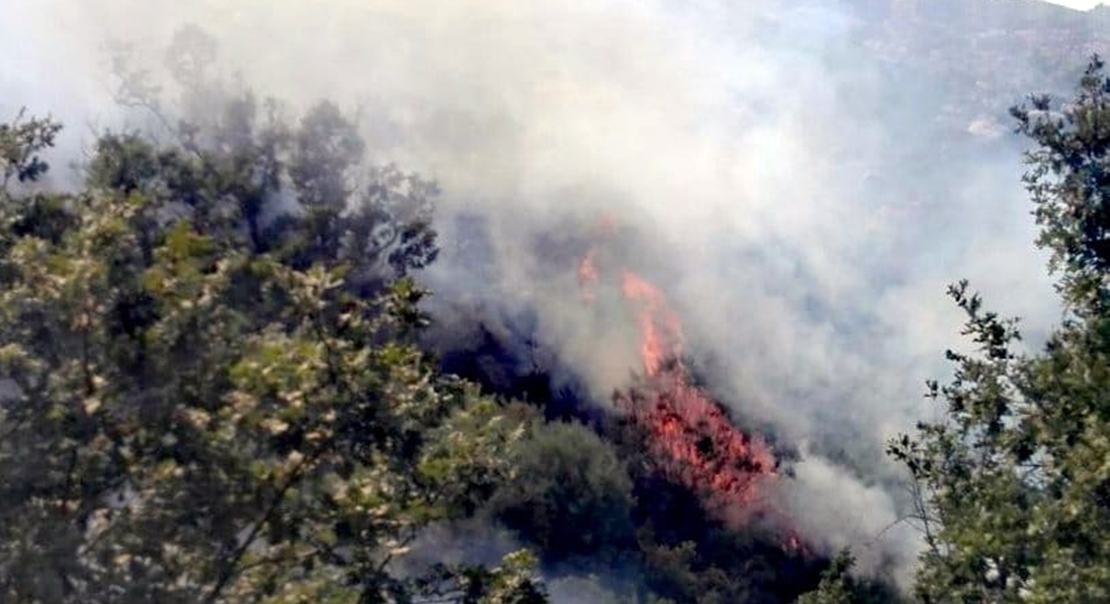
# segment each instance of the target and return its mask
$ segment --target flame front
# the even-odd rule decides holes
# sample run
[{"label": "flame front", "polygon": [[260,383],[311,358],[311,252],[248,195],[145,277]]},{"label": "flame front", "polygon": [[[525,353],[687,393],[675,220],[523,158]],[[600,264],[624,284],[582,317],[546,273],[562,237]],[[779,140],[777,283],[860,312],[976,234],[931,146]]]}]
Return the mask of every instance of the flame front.
[{"label": "flame front", "polygon": [[775,461],[770,449],[762,440],[748,436],[735,427],[722,408],[695,385],[681,359],[683,340],[680,321],[659,289],[632,271],[623,271],[621,283],[625,298],[638,305],[638,320],[641,337],[640,345],[647,385],[642,391],[617,395],[617,402],[635,423],[648,430],[653,456],[668,477],[702,494],[709,509],[734,523],[741,523],[762,507],[759,497],[759,483],[774,475]]},{"label": "flame front", "polygon": [[639,322],[641,334],[641,348],[646,374],[650,377],[655,377],[662,372],[664,362],[668,360],[678,360],[681,354],[683,341],[680,324],[676,315],[669,309],[665,297],[657,288],[631,271],[624,271],[622,278],[622,291],[627,299],[640,304]]},{"label": "flame front", "polygon": [[[645,383],[643,387],[615,395],[615,401],[634,424],[643,428],[649,435],[648,445],[652,459],[667,477],[699,494],[710,511],[732,524],[743,524],[756,512],[767,512],[760,498],[760,483],[775,476],[775,459],[769,447],[760,439],[751,437],[735,427],[721,406],[695,385],[681,359],[684,343],[680,320],[658,288],[631,270],[621,272],[620,288],[624,298],[636,308]],[[599,277],[598,254],[596,248],[588,251],[578,266],[578,277],[584,301],[595,301]]]}]

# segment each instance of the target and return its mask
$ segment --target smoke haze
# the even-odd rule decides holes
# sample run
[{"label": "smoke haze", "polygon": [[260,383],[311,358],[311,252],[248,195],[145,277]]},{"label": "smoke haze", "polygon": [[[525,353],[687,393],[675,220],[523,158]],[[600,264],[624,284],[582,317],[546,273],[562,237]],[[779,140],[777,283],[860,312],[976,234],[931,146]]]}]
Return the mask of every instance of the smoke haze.
[{"label": "smoke haze", "polygon": [[[863,43],[873,14],[862,4],[821,0],[788,3],[660,0],[525,3],[517,0],[329,0],[197,0],[173,3],[122,0],[9,0],[0,29],[0,115],[12,115],[21,106],[61,118],[68,126],[60,156],[78,157],[93,129],[140,123],[112,103],[104,45],[111,39],[133,42],[136,59],[160,75],[165,49],[178,26],[193,22],[215,36],[221,59],[209,68],[298,107],[324,97],[358,113],[373,157],[436,178],[445,190],[438,209],[445,251],[425,279],[446,298],[473,300],[496,312],[536,311],[538,336],[585,382],[595,404],[604,404],[639,365],[632,326],[614,305],[582,305],[574,264],[595,243],[607,254],[608,267],[633,266],[660,285],[684,320],[688,353],[699,360],[711,389],[748,425],[764,427],[803,454],[780,493],[803,533],[827,548],[852,547],[866,570],[891,572],[904,584],[920,544],[908,525],[885,529],[907,511],[898,472],[882,455],[885,439],[935,412],[921,399],[924,379],[944,376],[943,349],[958,346],[959,315],[943,294],[946,283],[966,277],[1001,314],[1021,315],[1032,341],[1059,316],[1020,181],[1020,144],[1007,135],[1005,110],[1021,98],[991,98],[991,113],[961,116],[965,129],[947,130],[936,121],[950,100],[945,83],[909,75]],[[471,261],[452,253],[460,236],[455,215],[479,216],[489,231],[494,270],[480,274]],[[616,236],[596,234],[605,216],[615,224]]]}]

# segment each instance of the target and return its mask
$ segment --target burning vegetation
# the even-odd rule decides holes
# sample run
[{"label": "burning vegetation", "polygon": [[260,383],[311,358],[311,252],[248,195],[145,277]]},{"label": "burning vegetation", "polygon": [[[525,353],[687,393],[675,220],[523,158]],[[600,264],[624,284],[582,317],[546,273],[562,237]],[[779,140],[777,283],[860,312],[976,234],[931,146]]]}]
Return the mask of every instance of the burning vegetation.
[{"label": "burning vegetation", "polygon": [[[775,483],[784,479],[778,457],[765,437],[740,429],[727,412],[698,382],[697,371],[686,363],[687,345],[679,315],[660,288],[621,258],[622,242],[633,235],[625,230],[618,234],[612,220],[603,220],[582,253],[583,241],[537,241],[555,266],[573,267],[578,281],[577,294],[566,295],[566,303],[580,305],[602,330],[596,335],[598,347],[635,345],[629,379],[613,393],[611,407],[594,398],[554,347],[543,339],[538,316],[482,307],[454,311],[435,328],[445,371],[462,375],[506,396],[526,401],[548,418],[520,448],[522,479],[498,492],[489,510],[494,521],[510,528],[522,542],[536,548],[544,565],[559,577],[601,576],[603,588],[622,595],[611,601],[623,601],[637,591],[680,602],[788,602],[815,582],[826,561],[810,553],[803,538],[777,506]],[[467,220],[461,234],[475,250],[490,236],[480,220]],[[624,340],[624,325],[632,330],[632,340]],[[624,358],[616,348],[608,351]]]},{"label": "burning vegetation", "polygon": [[[775,477],[775,460],[771,450],[759,437],[746,434],[736,427],[720,405],[694,384],[682,358],[684,340],[680,320],[658,287],[627,268],[620,274],[620,289],[626,301],[636,308],[644,379],[638,387],[614,394],[615,405],[635,424],[647,432],[652,459],[667,477],[699,494],[710,511],[734,525],[743,523],[765,507],[760,492],[760,484]],[[586,301],[592,301],[599,278],[595,250],[591,250],[579,263],[578,273]]]},{"label": "burning vegetation", "polygon": [[[404,2],[371,15],[392,37],[356,26],[358,37],[384,46],[348,45],[329,21],[327,46],[384,58],[390,69],[362,69],[376,86],[369,125],[331,101],[286,105],[250,91],[251,78],[224,79],[216,38],[194,24],[178,29],[166,50],[166,74],[150,70],[128,43],[110,44],[108,89],[147,126],[97,133],[73,179],[52,180],[47,161],[62,124],[19,110],[0,128],[0,602],[317,602],[687,604],[894,603],[907,601],[886,583],[899,561],[876,560],[877,580],[849,575],[853,557],[806,544],[861,543],[834,515],[813,523],[816,507],[874,517],[879,508],[867,494],[903,484],[871,485],[853,474],[802,493],[854,492],[792,514],[810,528],[799,535],[775,492],[786,475],[806,477],[767,432],[745,431],[698,381],[679,315],[654,282],[624,263],[608,262],[616,222],[604,218],[590,247],[553,223],[581,215],[558,207],[533,231],[506,228],[472,251],[489,257],[472,267],[452,252],[453,285],[429,312],[426,269],[440,257],[439,184],[385,162],[392,153],[455,173],[457,211],[472,197],[490,197],[472,223],[518,227],[521,215],[579,191],[606,203],[619,194],[668,202],[690,182],[711,181],[687,197],[708,199],[706,218],[744,182],[709,172],[749,175],[748,154],[716,141],[769,117],[789,117],[787,130],[756,128],[741,143],[786,142],[767,155],[775,185],[750,189],[786,199],[775,180],[804,179],[839,197],[864,167],[894,181],[909,172],[935,177],[964,155],[920,171],[916,145],[869,166],[871,124],[917,91],[863,98],[855,59],[849,80],[823,79],[790,49],[787,71],[762,73],[769,90],[697,85],[679,74],[702,70],[705,35],[677,36],[669,19],[622,19],[667,55],[647,55],[625,35],[598,40],[617,10],[583,11],[581,36],[567,36],[580,11],[501,14],[472,2],[407,32]],[[1110,355],[1110,79],[1097,55],[1082,74],[1073,103],[1038,95],[1010,112],[1033,143],[1026,179],[1068,316],[1040,353],[1027,353],[1013,321],[992,313],[963,281],[950,289],[978,351],[946,354],[956,364],[953,383],[928,387],[944,418],[891,441],[887,452],[908,471],[911,510],[926,536],[913,593],[920,602],[1110,602],[1110,438],[1106,360]],[[563,310],[574,321],[620,307],[639,351],[586,331],[588,358],[562,358],[537,324]],[[539,254],[504,270],[516,277],[542,264],[538,282],[577,270],[581,303],[563,291],[545,308],[530,297],[537,283],[498,291],[498,260],[534,240]],[[536,61],[532,40],[562,52],[588,39],[590,73],[574,74],[578,62]],[[587,364],[634,372],[603,405]],[[511,46],[484,47],[454,19],[494,23]],[[273,35],[261,35],[265,52],[306,91],[310,68],[287,69]],[[768,40],[795,38],[788,19],[759,18]],[[67,44],[33,44],[68,56],[81,47],[81,32],[56,27]],[[871,64],[898,85],[917,76],[884,58]],[[609,153],[585,153],[573,167],[546,160],[625,139]],[[785,113],[775,113],[781,82],[804,82]],[[647,163],[630,150],[650,145],[674,150]],[[497,205],[528,194],[542,205],[510,208]],[[841,261],[879,255],[864,241]],[[864,158],[824,156],[828,141],[854,155]],[[898,259],[860,276],[905,270]],[[625,255],[660,247],[639,241]],[[874,208],[833,202],[833,211]],[[289,11],[300,21],[324,10]],[[491,58],[524,58],[500,68]],[[822,133],[794,141],[795,129]],[[698,40],[686,53],[672,41]]]}]

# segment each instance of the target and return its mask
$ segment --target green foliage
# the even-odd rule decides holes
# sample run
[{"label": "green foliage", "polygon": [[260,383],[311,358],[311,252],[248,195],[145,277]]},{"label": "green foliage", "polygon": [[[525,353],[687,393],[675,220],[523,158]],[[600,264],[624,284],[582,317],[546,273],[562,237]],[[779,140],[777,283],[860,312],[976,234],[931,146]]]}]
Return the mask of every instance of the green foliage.
[{"label": "green foliage", "polygon": [[773,559],[765,557],[766,552],[759,551],[750,535],[731,534],[728,528],[718,526],[710,530],[721,534],[721,539],[733,542],[718,549],[736,558],[719,560],[712,557],[714,545],[689,540],[673,545],[662,542],[648,528],[641,529],[637,535],[643,558],[645,584],[655,593],[677,602],[693,602],[711,604],[724,604],[730,602],[769,603],[783,601],[766,586],[773,584],[775,572],[781,569],[773,567]]},{"label": "green foliage", "polygon": [[514,462],[518,478],[500,489],[491,502],[491,507],[499,518],[555,562],[575,555],[609,556],[630,544],[633,536],[631,513],[633,504],[632,485],[626,469],[611,447],[587,427],[580,424],[556,422],[537,427],[530,438],[521,441],[516,448]]},{"label": "green foliage", "polygon": [[[89,186],[140,191],[161,201],[173,200],[169,211],[188,213],[199,230],[208,234],[225,229],[247,239],[254,251],[274,254],[301,271],[316,263],[347,266],[346,286],[363,298],[376,294],[389,282],[432,264],[439,252],[431,220],[438,184],[392,165],[369,165],[364,161],[365,145],[354,122],[334,104],[325,100],[308,109],[300,120],[287,120],[279,103],[271,98],[260,103],[251,92],[229,87],[209,67],[218,52],[215,41],[196,26],[185,26],[177,31],[167,53],[167,65],[182,98],[168,102],[162,95],[167,86],[151,81],[150,72],[134,66],[134,57],[124,45],[116,48],[113,64],[120,103],[148,111],[180,144],[168,149],[154,149],[146,136],[112,135],[102,138],[90,169]],[[177,107],[176,114],[168,114],[167,106]]]},{"label": "green foliage", "polygon": [[946,421],[922,424],[916,437],[903,436],[891,442],[890,452],[909,469],[918,498],[919,517],[927,542],[915,590],[920,602],[961,602],[1084,603],[1110,600],[1110,546],[1104,536],[1110,521],[1110,401],[1110,313],[1106,303],[1110,250],[1106,243],[1110,227],[1110,80],[1101,74],[1102,62],[1095,58],[1082,78],[1076,98],[1059,113],[1051,113],[1049,98],[1034,98],[1033,109],[1015,108],[1020,129],[1039,145],[1026,156],[1031,167],[1026,177],[1042,232],[1038,243],[1052,251],[1052,268],[1060,277],[1058,288],[1071,313],[1040,354],[1023,357],[1012,350],[1019,337],[1014,322],[984,311],[978,295],[968,295],[966,282],[952,288],[951,295],[968,316],[966,331],[978,347],[976,354],[947,353],[956,368],[954,380],[946,385],[930,384],[929,395],[945,403]]},{"label": "green foliage", "polygon": [[528,552],[518,551],[509,554],[503,558],[501,566],[492,569],[470,566],[458,568],[437,567],[434,572],[416,582],[417,593],[431,602],[453,601],[462,604],[543,604],[547,602],[545,589],[533,578],[531,570],[536,564],[536,560]]},{"label": "green foliage", "polygon": [[60,124],[50,118],[37,118],[25,119],[25,113],[22,109],[12,122],[0,124],[0,191],[6,191],[13,176],[19,182],[34,181],[47,171],[48,165],[38,154],[53,146],[55,137],[61,128]]},{"label": "green foliage", "polygon": [[[323,104],[286,140],[276,122],[254,131],[249,110],[236,143],[206,147],[190,142],[162,149],[137,136],[105,135],[89,164],[88,190],[74,196],[0,198],[0,476],[0,600],[7,602],[415,602],[434,592],[453,602],[544,602],[527,554],[513,554],[499,568],[436,568],[427,577],[396,577],[390,571],[392,562],[427,523],[464,515],[512,474],[507,451],[526,434],[499,404],[463,382],[440,375],[408,338],[425,321],[417,306],[426,292],[402,275],[434,258],[434,234],[427,225],[426,189],[407,185],[403,196],[394,189],[397,179],[424,182],[391,169],[380,171],[370,194],[346,186],[361,141],[334,108]],[[47,169],[35,153],[50,142],[57,128],[42,119],[0,128],[5,173],[32,180]],[[282,195],[299,201],[304,208],[267,223],[263,216]]]},{"label": "green foliage", "polygon": [[1044,95],[1032,97],[1030,106],[1015,107],[1010,111],[1018,121],[1020,130],[1038,145],[1025,156],[1030,169],[1023,179],[1035,205],[1034,214],[1042,230],[1037,244],[1052,252],[1051,269],[1061,275],[1060,290],[1065,300],[1079,310],[1088,309],[1092,312],[1105,312],[1108,299],[1106,277],[1110,264],[1110,172],[1106,164],[1110,153],[1110,79],[1103,75],[1104,62],[1095,55],[1081,78],[1075,98],[1057,111],[1053,106],[1052,99]]},{"label": "green foliage", "polygon": [[832,562],[829,568],[823,573],[821,582],[816,590],[803,595],[797,600],[795,604],[853,604],[857,601],[853,598],[853,580],[849,574],[851,568],[854,564],[854,560],[847,551],[842,551]]},{"label": "green foliage", "polygon": [[899,602],[903,601],[899,595],[892,592],[892,588],[853,576],[851,572],[856,560],[848,550],[843,550],[832,559],[828,567],[822,574],[821,580],[816,590],[804,594],[796,600],[796,604],[874,604]]}]

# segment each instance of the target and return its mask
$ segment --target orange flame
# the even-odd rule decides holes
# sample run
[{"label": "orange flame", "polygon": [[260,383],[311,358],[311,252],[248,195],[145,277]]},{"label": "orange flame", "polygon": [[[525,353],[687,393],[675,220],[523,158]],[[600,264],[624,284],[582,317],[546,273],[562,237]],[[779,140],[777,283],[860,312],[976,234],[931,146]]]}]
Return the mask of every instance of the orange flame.
[{"label": "orange flame", "polygon": [[[620,289],[625,299],[636,305],[645,387],[614,394],[614,400],[633,423],[643,428],[650,435],[647,445],[652,459],[663,474],[700,495],[708,511],[735,527],[746,523],[757,515],[786,533],[783,543],[784,550],[805,555],[805,548],[788,519],[768,506],[769,502],[761,494],[761,485],[777,477],[775,458],[769,446],[758,436],[749,436],[735,426],[722,407],[695,385],[681,359],[685,343],[680,320],[659,288],[630,270],[621,272]],[[587,251],[576,269],[585,302],[594,302],[599,280],[599,254],[596,246]],[[601,238],[613,234],[616,222],[606,216],[598,228]]]},{"label": "orange flame", "polygon": [[683,339],[680,322],[659,289],[635,273],[626,270],[622,276],[622,290],[627,299],[639,304],[639,323],[641,335],[641,352],[648,384],[647,392],[615,397],[618,403],[634,422],[646,428],[652,437],[649,445],[665,473],[671,478],[703,494],[710,509],[736,523],[743,522],[749,514],[759,509],[759,483],[774,475],[775,463],[771,450],[762,440],[748,436],[734,426],[722,408],[691,382],[690,375],[681,361]]}]

